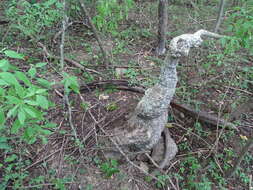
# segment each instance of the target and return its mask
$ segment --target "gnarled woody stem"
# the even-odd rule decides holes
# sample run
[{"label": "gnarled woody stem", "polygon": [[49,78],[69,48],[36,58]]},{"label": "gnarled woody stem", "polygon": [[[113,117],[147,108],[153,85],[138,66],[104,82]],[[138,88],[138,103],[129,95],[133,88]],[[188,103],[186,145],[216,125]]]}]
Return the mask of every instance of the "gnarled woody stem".
[{"label": "gnarled woody stem", "polygon": [[[120,131],[122,135],[117,135],[117,140],[119,144],[124,145],[133,145],[139,149],[151,149],[157,143],[161,136],[161,134],[167,122],[168,111],[168,107],[172,99],[175,92],[177,81],[177,74],[176,67],[180,58],[180,57],[189,55],[190,48],[195,47],[199,47],[203,40],[202,38],[205,37],[220,38],[223,36],[204,30],[200,30],[192,34],[184,34],[177,37],[173,38],[170,44],[170,51],[164,60],[164,64],[161,70],[159,82],[152,87],[146,90],[145,94],[138,104],[131,116],[124,127],[124,132]],[[172,149],[169,154],[175,154],[172,156],[173,158],[177,151],[176,145],[173,151]],[[173,140],[169,142],[174,142]]]}]

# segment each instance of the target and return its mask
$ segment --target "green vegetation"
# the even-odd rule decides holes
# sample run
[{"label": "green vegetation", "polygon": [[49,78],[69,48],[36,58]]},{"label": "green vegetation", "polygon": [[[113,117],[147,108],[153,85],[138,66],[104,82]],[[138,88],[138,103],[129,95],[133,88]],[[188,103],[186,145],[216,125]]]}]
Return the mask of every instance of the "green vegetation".
[{"label": "green vegetation", "polygon": [[26,36],[35,38],[37,40],[45,39],[46,38],[45,33],[45,31],[49,29],[51,27],[58,22],[59,22],[62,17],[61,11],[62,7],[62,3],[56,0],[50,0],[42,2],[31,1],[31,2],[27,1],[11,0],[12,1],[8,1],[8,6],[6,11],[6,15],[12,24],[11,25],[12,28],[17,30],[21,32],[21,34],[26,35]]},{"label": "green vegetation", "polygon": [[117,30],[119,26],[120,21],[121,21],[128,18],[128,13],[130,8],[132,8],[134,4],[134,0],[123,0],[120,2],[116,0],[106,0],[108,1],[102,0],[97,0],[96,5],[97,15],[93,17],[93,21],[99,30],[103,31],[104,32],[109,32],[113,34],[111,35],[117,35]]},{"label": "green vegetation", "polygon": [[[79,188],[88,190],[101,188],[100,184],[108,184],[109,188],[128,189],[135,187],[150,189],[167,189],[173,183],[183,190],[202,190],[238,188],[247,189],[252,182],[252,169],[253,159],[252,152],[247,153],[232,179],[227,179],[224,174],[232,168],[241,148],[250,137],[244,131],[251,130],[248,123],[252,122],[252,112],[242,112],[238,121],[233,123],[239,126],[240,131],[224,128],[212,128],[206,124],[180,113],[176,112],[168,117],[168,122],[178,124],[170,128],[178,144],[179,156],[173,160],[168,170],[154,172],[155,179],[142,173],[127,162],[113,158],[109,159],[105,152],[113,146],[108,142],[112,136],[110,127],[120,127],[129,113],[122,109],[133,103],[129,100],[133,97],[109,84],[95,86],[98,81],[118,79],[119,83],[129,82],[129,87],[136,85],[148,87],[156,83],[163,57],[157,57],[152,53],[157,41],[157,1],[109,0],[82,0],[87,6],[90,16],[110,60],[110,67],[106,69],[101,51],[85,15],[81,11],[78,0],[72,1],[66,0],[67,10],[63,11],[63,2],[56,0],[2,0],[0,4],[0,175],[0,189],[62,189]],[[225,119],[230,120],[235,109],[252,97],[253,77],[253,2],[244,0],[228,2],[221,30],[225,37],[218,42],[205,42],[200,52],[194,52],[181,63],[178,68],[179,82],[176,90],[175,101],[185,104],[198,111],[204,110]],[[187,32],[194,32],[200,28],[212,30],[218,7],[218,1],[176,1],[172,1],[168,9],[169,18],[168,39]],[[65,32],[65,61],[63,70],[60,70],[60,53],[62,26],[62,20],[65,13],[68,18],[68,26]],[[147,162],[149,173],[153,172],[153,165]],[[128,182],[134,185],[125,187],[123,182]],[[127,150],[125,155],[133,156]],[[87,87],[84,92],[81,87]],[[123,180],[119,175],[125,175]],[[139,164],[138,158],[134,163]],[[122,112],[124,117],[119,117]],[[94,85],[88,85],[94,81]]]},{"label": "green vegetation", "polygon": [[109,178],[110,177],[111,177],[115,174],[120,172],[120,170],[118,168],[118,164],[117,160],[111,159],[107,161],[103,163],[102,162],[100,166],[99,166],[101,170],[105,175],[105,176]]}]

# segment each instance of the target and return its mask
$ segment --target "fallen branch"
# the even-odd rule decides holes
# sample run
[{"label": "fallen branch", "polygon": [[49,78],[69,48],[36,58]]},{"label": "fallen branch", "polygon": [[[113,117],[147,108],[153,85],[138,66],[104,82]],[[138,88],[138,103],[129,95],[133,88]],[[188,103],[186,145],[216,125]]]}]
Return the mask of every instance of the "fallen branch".
[{"label": "fallen branch", "polygon": [[[236,129],[234,130],[239,131],[237,127],[232,123],[224,120],[215,116],[209,114],[209,113],[202,111],[196,111],[193,109],[183,104],[179,104],[173,100],[172,100],[170,104],[171,107],[193,118],[217,128],[217,124],[220,127],[225,126],[229,128]],[[145,88],[142,86],[134,86],[136,87],[131,86],[127,80],[107,80],[103,81],[98,81],[90,83],[84,85],[80,84],[80,92],[84,92],[92,90],[96,88],[105,88],[109,86],[107,85],[114,85],[116,89],[125,91],[129,91],[141,94],[145,94]],[[53,89],[59,89],[57,90],[63,89],[63,85],[57,85],[53,87],[55,88]]]},{"label": "fallen branch", "polygon": [[[196,111],[193,109],[183,104],[179,104],[175,101],[171,101],[171,107],[187,115],[199,120],[200,121],[215,127],[220,126],[218,127],[226,126],[229,128],[236,129],[234,130],[239,131],[233,123],[224,120],[215,116],[209,114],[209,113],[202,111]],[[115,88],[119,90],[131,91],[137,93],[144,94],[146,89],[142,86],[136,87],[132,87],[127,80],[107,80],[109,81],[104,81],[94,82],[86,84],[88,86],[82,86],[84,85],[80,85],[81,91],[85,91],[89,89],[87,88],[92,89],[99,87],[105,87],[108,85],[115,85]]]},{"label": "fallen branch", "polygon": [[221,127],[223,126],[227,126],[229,128],[236,129],[234,130],[239,131],[234,124],[231,123],[215,116],[211,115],[206,112],[202,111],[196,111],[183,104],[179,104],[173,101],[172,103],[171,101],[171,106],[181,112],[185,113],[185,114],[194,118],[207,124],[209,124],[216,127],[217,125]]},{"label": "fallen branch", "polygon": [[[84,71],[89,72],[95,73],[96,74],[104,76],[102,74],[97,71],[96,71],[92,69],[85,68],[84,66],[73,60],[65,57],[64,60],[65,61],[68,63],[73,65],[79,68]],[[46,57],[53,59],[61,60],[59,59],[62,59],[58,56],[53,55],[49,53],[45,45],[40,42],[38,42],[37,45],[42,48],[44,53],[45,53]]]}]

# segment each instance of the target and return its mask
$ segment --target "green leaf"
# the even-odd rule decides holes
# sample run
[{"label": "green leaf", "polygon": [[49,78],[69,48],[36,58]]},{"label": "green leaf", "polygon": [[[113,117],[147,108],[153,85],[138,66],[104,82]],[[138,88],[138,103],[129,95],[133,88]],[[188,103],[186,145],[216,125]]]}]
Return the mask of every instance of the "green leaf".
[{"label": "green leaf", "polygon": [[48,101],[46,97],[45,96],[37,95],[36,96],[36,101],[39,105],[40,107],[44,109],[48,109],[49,102]]},{"label": "green leaf", "polygon": [[111,161],[111,165],[115,167],[119,166],[118,165],[118,164],[117,160],[113,159]]},{"label": "green leaf", "polygon": [[36,118],[36,116],[37,116],[35,112],[27,106],[24,107],[25,112],[29,114],[31,117]]},{"label": "green leaf", "polygon": [[20,59],[24,60],[24,55],[16,52],[12,50],[7,50],[3,52],[5,53],[4,54],[8,57],[18,59]]},{"label": "green leaf", "polygon": [[[12,148],[6,143],[0,143],[0,151],[1,149],[4,150],[10,150]],[[1,165],[1,164],[0,163],[0,165]]]},{"label": "green leaf", "polygon": [[45,135],[49,135],[53,133],[49,130],[43,129],[42,130],[41,128],[40,132]]},{"label": "green leaf", "polygon": [[24,100],[24,103],[34,106],[37,106],[39,104],[35,101],[31,100]]},{"label": "green leaf", "polygon": [[22,107],[20,107],[20,109],[18,111],[18,118],[21,125],[23,125],[25,123],[26,115],[26,114]]},{"label": "green leaf", "polygon": [[27,127],[24,131],[23,136],[22,136],[25,141],[29,144],[32,144],[36,142],[37,134],[37,130],[33,127]]},{"label": "green leaf", "polygon": [[5,81],[10,84],[16,85],[20,85],[19,84],[17,80],[14,75],[14,74],[7,72],[2,72],[1,74],[0,72],[0,77]]},{"label": "green leaf", "polygon": [[17,134],[19,130],[19,129],[23,127],[20,123],[18,119],[16,119],[13,124],[11,128],[11,133],[13,134]]},{"label": "green leaf", "polygon": [[7,139],[8,141],[8,138],[4,137],[0,137],[0,149],[8,150],[12,148],[8,145]]},{"label": "green leaf", "polygon": [[41,140],[42,140],[42,144],[45,145],[48,143],[48,139],[44,136],[40,136]]},{"label": "green leaf", "polygon": [[44,126],[44,127],[49,128],[54,128],[58,125],[55,123],[46,123]]},{"label": "green leaf", "polygon": [[10,86],[8,85],[10,84],[5,81],[1,79],[0,80],[0,86]]},{"label": "green leaf", "polygon": [[9,110],[7,114],[7,118],[12,117],[10,116],[15,116],[16,114],[17,109],[19,105],[15,105],[12,109]]},{"label": "green leaf", "polygon": [[38,89],[37,91],[36,89],[36,94],[42,94],[46,92],[48,90],[46,89]]},{"label": "green leaf", "polygon": [[36,93],[36,89],[34,87],[30,87],[29,89],[28,87],[28,92],[25,96],[25,98],[31,97],[35,95]]},{"label": "green leaf", "polygon": [[5,92],[6,91],[2,88],[0,88],[0,96],[4,96]]},{"label": "green leaf", "polygon": [[2,69],[4,71],[8,71],[9,69],[9,65],[10,67],[9,61],[5,59],[1,59],[3,60],[0,60],[0,69]]},{"label": "green leaf", "polygon": [[48,7],[52,5],[57,1],[55,0],[49,0],[45,2],[44,5],[46,7]]},{"label": "green leaf", "polygon": [[6,157],[4,161],[7,162],[11,162],[19,158],[17,156],[16,154],[13,154],[11,155],[7,157]]},{"label": "green leaf", "polygon": [[18,79],[22,81],[28,86],[32,85],[31,84],[31,82],[30,81],[24,73],[19,71],[17,71],[16,70],[15,75]]},{"label": "green leaf", "polygon": [[64,78],[63,82],[64,84],[64,88],[68,93],[69,89],[69,88],[73,90],[74,92],[79,93],[79,85],[77,81],[77,77],[68,75],[67,73],[64,73]]},{"label": "green leaf", "polygon": [[37,72],[36,68],[32,68],[34,67],[30,68],[28,71],[28,75],[29,74],[31,78],[34,78]]},{"label": "green leaf", "polygon": [[40,85],[44,87],[49,88],[55,83],[51,82],[50,82],[44,79],[40,78],[38,78],[37,81]]},{"label": "green leaf", "polygon": [[[0,110],[0,126],[4,124],[5,122],[5,115],[3,111],[4,110]],[[1,141],[1,136],[0,138],[0,143]]]},{"label": "green leaf", "polygon": [[[43,119],[43,112],[42,112],[39,110],[31,106],[27,106],[28,107],[30,107],[28,108],[36,114],[36,119],[41,120]],[[25,107],[26,107],[26,106],[25,106]]]},{"label": "green leaf", "polygon": [[0,137],[0,143],[6,143],[7,142],[8,138],[4,137]]},{"label": "green leaf", "polygon": [[48,64],[46,62],[43,62],[35,64],[35,67],[38,68],[44,67],[44,66]]},{"label": "green leaf", "polygon": [[16,84],[18,85],[15,85],[16,94],[21,98],[23,99],[25,95],[26,91],[20,84]]},{"label": "green leaf", "polygon": [[11,104],[18,104],[22,103],[22,100],[21,100],[14,96],[6,96],[6,98],[8,102],[6,103]]}]

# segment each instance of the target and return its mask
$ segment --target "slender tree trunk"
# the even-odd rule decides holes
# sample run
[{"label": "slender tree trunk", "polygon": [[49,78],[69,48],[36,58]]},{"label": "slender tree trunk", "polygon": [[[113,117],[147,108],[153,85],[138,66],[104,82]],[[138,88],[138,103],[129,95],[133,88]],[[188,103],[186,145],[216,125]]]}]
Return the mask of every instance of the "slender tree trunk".
[{"label": "slender tree trunk", "polygon": [[99,36],[96,28],[93,23],[89,13],[85,5],[82,1],[83,0],[79,0],[79,2],[81,6],[81,8],[87,18],[89,23],[91,27],[91,29],[98,43],[100,48],[103,55],[104,61],[107,68],[109,67],[109,62],[110,62],[107,56],[107,53],[103,46],[102,42]]},{"label": "slender tree trunk", "polygon": [[156,53],[157,55],[161,55],[165,53],[166,49],[165,50],[166,40],[166,34],[167,28],[168,16],[167,12],[168,4],[168,0],[159,0],[158,13],[159,24],[158,29],[158,47],[156,49]]},{"label": "slender tree trunk", "polygon": [[215,27],[214,32],[218,32],[222,19],[224,13],[224,9],[226,1],[227,0],[220,0],[220,3],[218,17],[217,18]]}]

